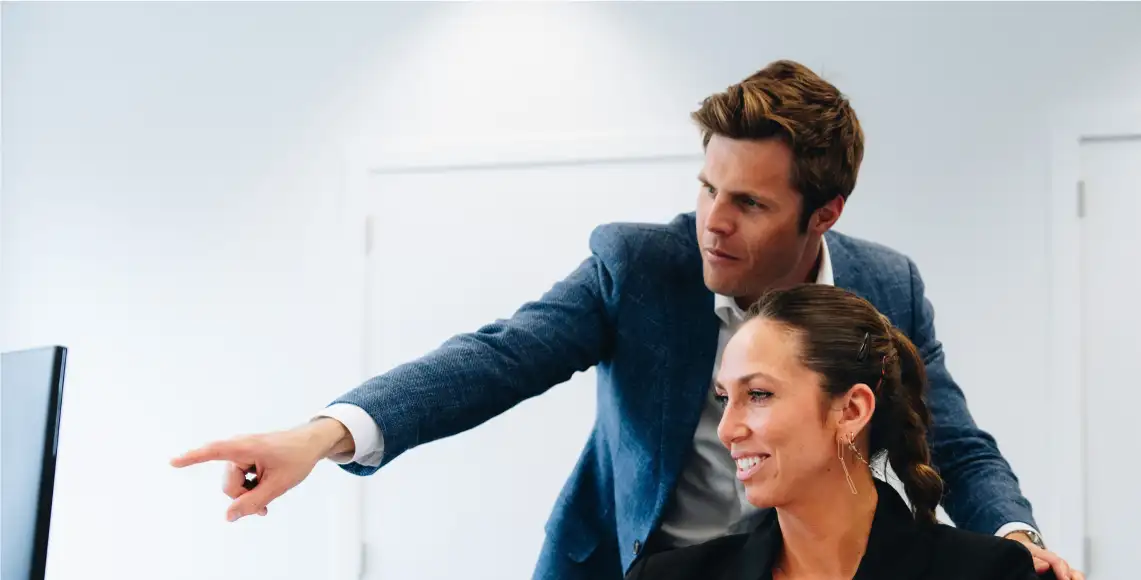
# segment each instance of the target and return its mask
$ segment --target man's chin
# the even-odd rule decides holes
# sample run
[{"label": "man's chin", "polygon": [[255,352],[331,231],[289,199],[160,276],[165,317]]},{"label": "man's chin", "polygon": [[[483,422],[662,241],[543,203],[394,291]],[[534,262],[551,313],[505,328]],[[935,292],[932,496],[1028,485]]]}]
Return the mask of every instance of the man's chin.
[{"label": "man's chin", "polygon": [[796,286],[795,282],[782,281],[760,284],[753,283],[749,284],[744,283],[739,277],[730,278],[717,272],[711,271],[708,267],[703,272],[705,285],[711,292],[721,295],[738,299],[738,301],[753,302],[766,292],[772,290],[784,290]]},{"label": "man's chin", "polygon": [[727,281],[722,278],[706,275],[704,280],[707,288],[712,292],[716,294],[740,300],[743,297],[748,296],[748,292],[743,289],[739,283]]},{"label": "man's chin", "polygon": [[703,272],[703,276],[706,287],[712,292],[718,294],[732,297],[738,294],[737,284],[714,272],[711,272],[710,268],[706,267]]},{"label": "man's chin", "polygon": [[730,286],[719,284],[715,281],[712,281],[707,278],[705,282],[706,287],[712,292],[719,295],[731,297],[735,297],[734,289]]}]

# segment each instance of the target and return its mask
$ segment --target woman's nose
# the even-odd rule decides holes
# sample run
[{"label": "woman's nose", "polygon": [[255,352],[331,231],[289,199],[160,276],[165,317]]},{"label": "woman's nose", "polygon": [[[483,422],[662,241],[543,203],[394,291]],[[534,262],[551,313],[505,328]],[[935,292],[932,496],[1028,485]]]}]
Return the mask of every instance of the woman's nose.
[{"label": "woman's nose", "polygon": [[748,436],[748,429],[739,412],[729,405],[725,410],[718,426],[718,437],[725,447],[730,448],[733,443],[742,440]]}]

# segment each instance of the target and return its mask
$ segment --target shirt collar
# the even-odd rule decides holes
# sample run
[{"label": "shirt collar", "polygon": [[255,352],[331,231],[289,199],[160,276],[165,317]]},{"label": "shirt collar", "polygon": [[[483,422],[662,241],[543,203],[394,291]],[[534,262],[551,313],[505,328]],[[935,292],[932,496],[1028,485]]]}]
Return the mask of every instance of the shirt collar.
[{"label": "shirt collar", "polygon": [[[738,305],[734,298],[715,293],[714,302],[714,313],[726,324],[737,324],[745,319],[746,314]],[[820,263],[815,284],[834,285],[833,268],[826,239],[822,235],[821,240]]]}]

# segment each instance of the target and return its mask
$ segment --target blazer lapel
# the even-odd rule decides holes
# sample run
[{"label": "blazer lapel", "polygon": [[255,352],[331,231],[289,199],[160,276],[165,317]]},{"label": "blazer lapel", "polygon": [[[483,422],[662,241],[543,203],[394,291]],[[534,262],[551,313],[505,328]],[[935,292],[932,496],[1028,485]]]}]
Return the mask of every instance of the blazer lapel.
[{"label": "blazer lapel", "polygon": [[854,293],[868,300],[897,326],[904,328],[910,318],[909,314],[899,312],[900,305],[882,292],[881,284],[876,280],[876,273],[867,268],[875,264],[869,264],[866,259],[861,259],[853,250],[851,239],[841,234],[830,231],[825,233],[833,269],[834,285]]},{"label": "blazer lapel", "polygon": [[693,443],[693,438],[712,380],[712,371],[716,356],[720,324],[714,312],[713,295],[704,285],[700,271],[700,257],[697,255],[696,286],[678,290],[682,298],[678,303],[679,310],[672,317],[674,326],[661,339],[669,343],[668,351],[674,358],[668,362],[667,379],[663,385],[661,444],[661,476],[657,505],[659,515],[669,498]]},{"label": "blazer lapel", "polygon": [[[892,487],[882,481],[876,480],[879,499],[867,546],[854,580],[922,580],[931,558],[931,543],[925,540],[928,532],[915,523],[910,510]],[[751,534],[733,561],[718,580],[771,580],[773,566],[782,548],[779,521],[775,510],[770,510],[768,514]]]},{"label": "blazer lapel", "polygon": [[924,575],[931,557],[931,543],[923,540],[929,535],[922,525],[916,523],[910,509],[890,485],[877,479],[876,483],[879,499],[867,547],[854,580],[875,580],[885,578],[896,580],[920,580]]},{"label": "blazer lapel", "polygon": [[669,298],[661,306],[668,309],[662,318],[667,322],[662,336],[651,338],[661,340],[669,359],[661,373],[662,381],[660,475],[655,519],[662,514],[693,444],[693,438],[712,380],[712,371],[716,356],[720,323],[714,311],[714,295],[704,284],[701,257],[696,236],[694,216],[691,212],[678,221],[678,232],[685,241],[685,254],[677,257],[681,261],[679,281],[668,288]]},{"label": "blazer lapel", "polygon": [[729,566],[719,580],[771,580],[774,562],[781,549],[782,545],[778,519],[775,510],[769,510],[767,515],[754,530],[735,558],[734,562]]}]

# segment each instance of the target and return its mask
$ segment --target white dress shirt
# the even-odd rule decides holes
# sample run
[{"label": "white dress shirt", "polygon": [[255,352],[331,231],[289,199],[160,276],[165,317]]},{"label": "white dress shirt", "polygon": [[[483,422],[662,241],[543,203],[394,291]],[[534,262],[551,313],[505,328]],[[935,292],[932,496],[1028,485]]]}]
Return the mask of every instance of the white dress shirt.
[{"label": "white dress shirt", "polygon": [[[678,547],[699,543],[729,534],[745,532],[751,530],[761,510],[748,503],[742,483],[735,478],[736,466],[729,453],[718,439],[717,430],[722,414],[722,408],[715,398],[712,379],[717,374],[725,345],[744,320],[745,314],[733,298],[715,294],[714,309],[721,322],[717,350],[710,387],[694,437],[694,450],[680,474],[673,499],[666,509],[659,531],[667,545]],[[335,457],[330,459],[340,464],[354,462],[367,466],[380,466],[384,448],[383,436],[377,424],[367,412],[356,405],[341,403],[326,407],[318,416],[334,418],[344,424],[354,441],[355,451],[352,457]],[[834,285],[833,270],[827,243],[822,239],[820,265],[815,283]],[[1035,530],[1032,526],[1017,521],[1003,526],[995,533],[1000,536],[1019,530]]]}]

